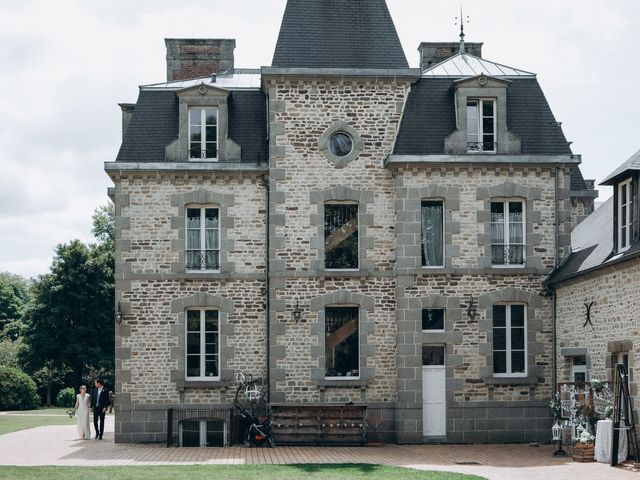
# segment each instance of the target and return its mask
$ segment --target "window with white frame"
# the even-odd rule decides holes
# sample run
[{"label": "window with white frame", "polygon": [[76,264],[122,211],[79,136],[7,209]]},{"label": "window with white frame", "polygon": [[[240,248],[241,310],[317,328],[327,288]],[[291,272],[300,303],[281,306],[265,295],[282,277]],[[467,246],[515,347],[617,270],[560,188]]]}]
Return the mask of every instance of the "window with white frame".
[{"label": "window with white frame", "polygon": [[209,207],[191,206],[186,208],[186,248],[185,253],[186,269],[189,271],[215,271],[220,269],[220,246],[219,209],[216,207]]},{"label": "window with white frame", "polygon": [[526,309],[524,304],[499,304],[493,306],[493,370],[495,376],[526,376],[527,367],[526,356]]},{"label": "window with white frame", "polygon": [[525,262],[525,235],[524,200],[500,200],[491,202],[491,249],[492,265],[503,266],[522,266]]},{"label": "window with white frame", "polygon": [[358,248],[359,250],[358,227],[358,203],[325,203],[324,208],[325,238],[325,269],[342,269],[357,270],[359,267]]},{"label": "window with white frame", "polygon": [[441,200],[423,200],[421,204],[421,242],[422,266],[427,267],[444,267],[444,202]]},{"label": "window with white frame", "polygon": [[219,360],[219,310],[207,309],[191,309],[186,311],[186,380],[216,380],[220,379]]},{"label": "window with white frame", "polygon": [[437,309],[432,308],[428,309],[422,309],[422,330],[426,331],[445,332],[445,313],[444,309]]},{"label": "window with white frame", "polygon": [[330,378],[359,378],[360,355],[359,340],[359,307],[344,306],[346,307],[325,307],[325,377]]},{"label": "window with white frame", "polygon": [[204,160],[215,161],[218,157],[218,109],[209,107],[191,107],[189,110],[189,158],[192,160]]},{"label": "window with white frame", "polygon": [[467,99],[467,153],[494,153],[496,150],[496,130],[495,99]]},{"label": "window with white frame", "polygon": [[618,185],[618,251],[626,250],[630,246],[632,235],[632,187],[631,178]]}]

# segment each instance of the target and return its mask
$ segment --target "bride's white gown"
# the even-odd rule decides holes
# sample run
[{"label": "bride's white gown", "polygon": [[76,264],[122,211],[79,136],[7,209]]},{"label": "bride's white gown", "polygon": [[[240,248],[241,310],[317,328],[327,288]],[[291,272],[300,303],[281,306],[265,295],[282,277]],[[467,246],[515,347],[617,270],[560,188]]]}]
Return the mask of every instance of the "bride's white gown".
[{"label": "bride's white gown", "polygon": [[78,433],[80,437],[86,439],[90,439],[91,437],[89,414],[89,409],[90,395],[85,393],[86,394],[77,394],[76,399],[77,397],[76,406],[77,404],[76,418]]}]

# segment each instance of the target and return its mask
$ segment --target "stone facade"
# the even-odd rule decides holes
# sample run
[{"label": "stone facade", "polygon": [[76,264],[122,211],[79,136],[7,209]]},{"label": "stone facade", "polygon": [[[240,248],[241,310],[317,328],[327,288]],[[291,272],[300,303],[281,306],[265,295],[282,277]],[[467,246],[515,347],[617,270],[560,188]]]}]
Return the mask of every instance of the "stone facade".
[{"label": "stone facade", "polygon": [[[204,175],[122,175],[114,177],[117,224],[116,293],[126,319],[116,328],[116,394],[119,402],[115,433],[117,442],[166,442],[166,409],[179,406],[228,408],[236,391],[229,388],[236,371],[251,366],[253,375],[264,375],[266,363],[265,273],[266,197],[260,178],[254,175],[208,173]],[[216,382],[185,382],[185,310],[190,307],[211,307],[220,311],[220,380]],[[184,273],[185,223],[186,205],[218,206],[221,212],[221,268],[219,273]]]},{"label": "stone facade", "polygon": [[[393,274],[395,259],[394,181],[391,172],[383,168],[384,159],[391,153],[409,84],[388,79],[362,78],[343,80],[320,78],[266,79],[270,102],[271,159],[270,172],[272,196],[270,242],[272,299],[271,326],[271,400],[283,403],[365,402],[384,427],[388,440],[394,441],[394,407],[396,399],[396,367],[395,282]],[[325,306],[354,305],[359,307],[360,373],[358,380],[325,380],[324,322]],[[324,203],[350,201],[358,204],[359,268],[354,272],[328,272],[324,266]],[[337,129],[348,131],[356,141],[354,158],[336,160],[326,153],[327,136]],[[297,303],[303,312],[300,322],[293,321],[290,312]]]},{"label": "stone facade", "polygon": [[[640,333],[640,324],[635,313],[639,309],[640,287],[640,263],[636,258],[610,268],[597,270],[557,285],[557,348],[558,382],[571,382],[571,366],[574,355],[585,355],[587,363],[587,380],[612,381],[613,367],[611,359],[612,354],[625,353],[629,354],[630,390],[636,409],[640,401],[635,366],[639,365],[638,340]],[[591,304],[591,324],[586,324],[586,304]]]}]

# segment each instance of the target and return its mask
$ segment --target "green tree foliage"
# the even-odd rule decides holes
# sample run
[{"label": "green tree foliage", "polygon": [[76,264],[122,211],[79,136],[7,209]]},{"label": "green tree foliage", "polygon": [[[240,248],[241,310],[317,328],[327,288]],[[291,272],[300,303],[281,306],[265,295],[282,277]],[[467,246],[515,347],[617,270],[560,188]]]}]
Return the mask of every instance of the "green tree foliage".
[{"label": "green tree foliage", "polygon": [[34,372],[33,377],[38,384],[46,391],[46,406],[51,407],[52,394],[53,388],[55,385],[63,383],[66,375],[71,370],[63,366],[59,368],[55,366],[53,361],[48,360],[43,367]]},{"label": "green tree foliage", "polygon": [[24,338],[30,349],[24,357],[29,371],[33,372],[47,365],[60,369],[67,366],[71,371],[67,384],[80,385],[85,365],[112,371],[114,366],[114,319],[113,315],[114,295],[114,247],[113,207],[100,207],[93,216],[95,234],[98,242],[88,246],[77,240],[57,246],[50,273],[41,276],[32,286],[33,299],[24,317],[29,328]]},{"label": "green tree foliage", "polygon": [[26,374],[18,369],[7,367],[0,367],[0,410],[20,410],[36,408],[39,404],[39,398],[35,382]]},{"label": "green tree foliage", "polygon": [[23,340],[20,338],[14,340],[4,337],[6,338],[0,338],[0,365],[8,367],[17,368],[21,368],[20,357],[25,350],[25,346]]},{"label": "green tree foliage", "polygon": [[93,224],[92,233],[99,243],[109,247],[113,247],[115,240],[115,209],[114,204],[110,203],[96,209],[92,218]]},{"label": "green tree foliage", "polygon": [[[3,271],[0,275],[0,332],[3,332],[8,324],[19,322],[22,317],[30,298],[29,283],[22,277]],[[16,331],[12,334],[20,333]]]},{"label": "green tree foliage", "polygon": [[71,408],[75,406],[75,391],[73,387],[68,387],[59,391],[56,397],[56,404],[58,407]]}]

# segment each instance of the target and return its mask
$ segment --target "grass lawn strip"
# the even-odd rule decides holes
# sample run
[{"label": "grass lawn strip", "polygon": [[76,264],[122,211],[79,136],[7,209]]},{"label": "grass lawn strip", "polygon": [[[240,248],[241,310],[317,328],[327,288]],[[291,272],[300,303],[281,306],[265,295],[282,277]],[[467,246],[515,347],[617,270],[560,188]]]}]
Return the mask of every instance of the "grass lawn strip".
[{"label": "grass lawn strip", "polygon": [[65,408],[43,408],[35,410],[15,411],[1,412],[0,417],[0,435],[30,428],[51,425],[75,425],[75,420],[69,418],[65,411],[69,410]]},{"label": "grass lawn strip", "polygon": [[299,464],[295,465],[262,465],[210,466],[199,465],[179,466],[91,467],[89,472],[87,468],[71,467],[0,467],[0,480],[85,480],[89,478],[93,480],[142,480],[146,479],[161,480],[210,480],[214,478],[229,480],[259,479],[264,480],[302,480],[307,479],[340,480],[365,479],[387,480],[483,480],[482,477],[446,472],[431,472],[379,465],[361,464]]},{"label": "grass lawn strip", "polygon": [[60,408],[56,407],[54,408],[43,408],[35,410],[12,411],[2,412],[2,415],[39,415],[37,416],[44,415],[48,416],[51,415],[66,415],[66,411],[70,408]]},{"label": "grass lawn strip", "polygon": [[66,415],[37,416],[19,415],[0,415],[0,435],[36,427],[51,425],[75,425],[75,420],[70,418]]}]

